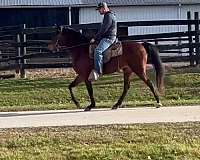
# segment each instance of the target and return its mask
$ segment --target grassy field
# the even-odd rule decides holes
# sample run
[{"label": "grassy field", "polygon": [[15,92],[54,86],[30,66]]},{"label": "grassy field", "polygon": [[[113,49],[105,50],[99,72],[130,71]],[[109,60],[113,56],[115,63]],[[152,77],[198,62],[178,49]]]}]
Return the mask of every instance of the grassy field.
[{"label": "grassy field", "polygon": [[[32,128],[10,129],[0,129],[0,160],[64,160],[200,160],[200,122],[187,123],[169,123],[147,124],[121,125],[88,126],[82,127],[52,127]],[[2,80],[0,82],[0,111],[44,110],[53,109],[75,109],[75,105],[72,103],[67,87],[72,79],[63,77],[51,78],[39,78]],[[165,82],[165,94],[161,98],[162,102],[165,106],[176,105],[195,105],[200,104],[200,69],[186,68],[184,69],[174,69],[166,73]],[[94,92],[97,103],[97,107],[111,107],[118,98],[122,91],[123,87],[123,79],[121,74],[113,74],[115,75],[104,76],[98,81],[94,83]],[[155,105],[155,101],[151,93],[144,83],[135,76],[133,77],[131,88],[124,102],[124,107],[151,106]],[[85,85],[81,85],[73,91],[83,107],[89,104]],[[150,73],[151,78],[153,79],[152,73]]]},{"label": "grassy field", "polygon": [[[76,109],[75,105],[72,103],[71,98],[69,92],[67,88],[72,79],[61,77],[56,78],[36,78],[4,80],[0,80],[0,111],[10,111],[33,110],[66,109]],[[161,96],[161,100],[164,106],[174,105],[191,105],[200,104],[200,70],[197,68],[187,68],[183,69],[174,69],[166,73],[165,82],[165,94]],[[100,80],[94,83],[94,92],[97,104],[97,107],[101,108],[104,107],[110,107],[116,102],[118,98],[121,94],[123,89],[123,74],[115,74],[102,77]],[[152,106],[156,104],[151,92],[143,82],[136,77],[138,76],[133,76],[131,87],[126,98],[124,102],[124,107],[148,106]],[[80,102],[83,108],[89,104],[89,98],[84,84],[83,84],[74,89],[75,95]],[[155,80],[154,78],[150,72],[151,79]]]},{"label": "grassy field", "polygon": [[[63,77],[59,77],[57,78],[31,78],[23,79],[1,80],[0,83],[0,111],[10,111],[33,110],[63,109],[76,109],[76,106],[72,103],[71,98],[69,92],[67,88],[72,79]],[[174,69],[166,72],[165,81],[165,95],[161,95],[161,100],[163,105],[167,106],[172,105],[191,105],[200,104],[200,69],[189,68],[187,69]],[[97,107],[110,107],[116,102],[118,98],[121,94],[123,89],[123,74],[114,74],[112,75],[104,76],[98,81],[94,83],[94,93],[97,103]],[[139,106],[154,106],[156,103],[153,96],[149,89],[137,76],[133,76],[132,80],[131,87],[126,98],[125,97],[124,106],[132,107]],[[82,84],[73,90],[75,95],[80,102],[83,108],[89,104],[89,98],[84,84]],[[149,76],[154,80],[151,71]]]},{"label": "grassy field", "polygon": [[197,123],[172,123],[148,124],[126,125],[91,126],[83,127],[62,127],[46,128],[18,129],[0,130],[0,159],[5,160],[36,160],[34,159],[43,160],[152,160],[200,160],[200,123],[196,122]]}]

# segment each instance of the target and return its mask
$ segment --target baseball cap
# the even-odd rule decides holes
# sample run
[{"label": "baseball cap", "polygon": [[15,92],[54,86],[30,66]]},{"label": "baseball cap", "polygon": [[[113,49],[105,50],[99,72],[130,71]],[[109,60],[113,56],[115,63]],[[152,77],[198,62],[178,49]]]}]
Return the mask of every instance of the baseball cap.
[{"label": "baseball cap", "polygon": [[98,4],[96,10],[100,10],[98,9],[103,8],[107,7],[107,3],[105,2],[101,2],[99,3]]}]

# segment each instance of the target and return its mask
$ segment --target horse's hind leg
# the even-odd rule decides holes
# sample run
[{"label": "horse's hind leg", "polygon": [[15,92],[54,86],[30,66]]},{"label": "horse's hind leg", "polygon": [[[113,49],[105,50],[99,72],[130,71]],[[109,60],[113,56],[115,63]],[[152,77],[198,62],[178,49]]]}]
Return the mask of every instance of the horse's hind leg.
[{"label": "horse's hind leg", "polygon": [[159,108],[161,106],[163,105],[160,103],[160,101],[159,97],[158,92],[155,87],[151,80],[147,77],[146,73],[140,73],[142,74],[136,73],[145,83],[150,89],[154,96],[156,100],[158,105],[157,108]]},{"label": "horse's hind leg", "polygon": [[86,80],[85,82],[88,93],[91,101],[91,104],[85,108],[85,111],[90,111],[92,107],[93,109],[95,106],[95,102],[93,94],[93,90],[91,81]]},{"label": "horse's hind leg", "polygon": [[68,87],[70,91],[71,97],[73,101],[77,107],[78,108],[80,108],[80,104],[79,103],[76,99],[73,93],[72,88],[76,87],[79,83],[83,82],[82,78],[78,75],[75,79],[69,86],[70,87]]},{"label": "horse's hind leg", "polygon": [[127,68],[123,70],[124,72],[124,87],[123,92],[117,103],[112,107],[112,109],[116,109],[121,106],[122,103],[127,93],[129,88],[130,88],[130,78],[132,71],[130,68]]}]

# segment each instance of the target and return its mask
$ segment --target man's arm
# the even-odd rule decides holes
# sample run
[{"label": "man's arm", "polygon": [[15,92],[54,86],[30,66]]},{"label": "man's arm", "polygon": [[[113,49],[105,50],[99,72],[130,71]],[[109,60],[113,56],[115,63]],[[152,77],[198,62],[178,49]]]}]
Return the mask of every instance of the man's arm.
[{"label": "man's arm", "polygon": [[95,40],[100,40],[102,35],[103,35],[107,32],[109,28],[112,24],[112,15],[109,13],[105,15],[103,21],[103,22],[100,29],[96,35]]}]

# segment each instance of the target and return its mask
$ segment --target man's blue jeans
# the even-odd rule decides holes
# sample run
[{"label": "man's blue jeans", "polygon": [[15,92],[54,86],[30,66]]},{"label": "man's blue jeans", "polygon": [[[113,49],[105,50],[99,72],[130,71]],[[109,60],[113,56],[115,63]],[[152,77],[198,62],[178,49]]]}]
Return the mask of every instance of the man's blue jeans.
[{"label": "man's blue jeans", "polygon": [[96,71],[100,74],[104,73],[103,72],[103,52],[111,46],[114,42],[116,38],[111,39],[107,38],[103,38],[98,45],[95,50],[94,57],[94,62],[95,66],[94,66]]}]

